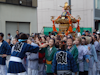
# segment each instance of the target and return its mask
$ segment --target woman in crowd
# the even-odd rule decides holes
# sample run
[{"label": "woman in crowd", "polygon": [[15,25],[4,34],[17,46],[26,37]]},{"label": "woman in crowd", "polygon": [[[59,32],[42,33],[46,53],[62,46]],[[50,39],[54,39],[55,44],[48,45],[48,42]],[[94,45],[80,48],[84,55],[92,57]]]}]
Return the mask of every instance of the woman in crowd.
[{"label": "woman in crowd", "polygon": [[55,44],[55,40],[54,39],[50,39],[49,42],[49,46],[46,47],[41,49],[41,50],[38,52],[43,53],[45,52],[46,64],[46,71],[47,75],[53,75],[53,72],[51,71],[52,63],[54,55],[57,51],[56,47],[54,46]]},{"label": "woman in crowd", "polygon": [[[83,59],[84,61],[84,55],[87,55],[87,51],[81,44],[81,39],[82,38],[78,37],[75,39],[75,43],[77,47],[78,51],[78,57],[79,69],[79,75],[84,75],[84,64]],[[88,62],[88,58],[86,61]]]},{"label": "woman in crowd", "polygon": [[82,37],[81,40],[82,38],[82,43],[81,44],[87,51],[87,55],[84,55],[84,61],[83,59],[84,65],[84,74],[87,75],[88,75],[89,64],[90,56],[89,54],[91,53],[89,52],[87,42],[86,37]]},{"label": "woman in crowd", "polygon": [[[28,64],[28,75],[38,75],[38,67],[37,64],[38,66],[38,62],[39,56],[38,58],[38,53],[32,53],[28,52],[27,54]],[[33,46],[38,46],[38,45],[32,42],[32,38],[30,36],[27,41],[27,43]]]},{"label": "woman in crowd", "polygon": [[99,75],[100,69],[100,62],[99,64],[100,60],[100,46],[98,41],[97,40],[97,36],[95,35],[91,36],[93,37],[94,45],[96,50],[98,62],[96,64],[96,68],[97,72],[96,70],[96,75]]},{"label": "woman in crowd", "polygon": [[90,52],[90,57],[89,66],[88,75],[95,75],[96,73],[96,68],[95,63],[97,63],[97,56],[96,51],[94,45],[94,44],[92,36],[89,36],[88,39],[88,48]]},{"label": "woman in crowd", "polygon": [[[41,53],[39,51],[39,75],[45,75],[45,52]],[[44,36],[40,36],[42,37],[38,37],[36,40],[36,43],[40,46],[44,44],[45,42],[46,44],[46,38]]]},{"label": "woman in crowd", "polygon": [[71,38],[67,38],[67,51],[71,52],[71,53],[73,56],[76,62],[77,62],[78,54],[78,50],[76,46],[77,45],[73,45],[73,39]]}]

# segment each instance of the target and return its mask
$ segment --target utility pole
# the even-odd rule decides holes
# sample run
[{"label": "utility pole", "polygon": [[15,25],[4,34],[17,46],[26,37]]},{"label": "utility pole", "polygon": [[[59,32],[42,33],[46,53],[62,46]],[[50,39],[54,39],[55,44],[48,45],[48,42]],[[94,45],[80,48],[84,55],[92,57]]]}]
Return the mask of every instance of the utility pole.
[{"label": "utility pole", "polygon": [[[68,1],[70,2],[68,2],[70,7],[71,7],[71,0]],[[71,14],[71,10],[69,10],[70,15]]]}]

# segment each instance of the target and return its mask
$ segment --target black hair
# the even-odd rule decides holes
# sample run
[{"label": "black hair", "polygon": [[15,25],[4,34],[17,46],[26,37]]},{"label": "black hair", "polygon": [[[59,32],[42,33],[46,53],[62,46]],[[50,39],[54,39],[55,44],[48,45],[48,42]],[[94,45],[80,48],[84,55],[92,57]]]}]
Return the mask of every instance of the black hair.
[{"label": "black hair", "polygon": [[4,37],[4,34],[2,33],[0,33],[0,36],[3,37]]},{"label": "black hair", "polygon": [[23,33],[21,35],[20,33],[19,39],[25,39],[23,40],[27,39],[28,39],[28,38],[27,34]]},{"label": "black hair", "polygon": [[49,37],[51,40],[51,38],[52,37],[48,36],[45,38]]},{"label": "black hair", "polygon": [[86,32],[90,33],[89,32],[88,29]]},{"label": "black hair", "polygon": [[55,39],[51,38],[52,39],[49,39],[54,41],[54,44],[53,44],[55,47]]},{"label": "black hair", "polygon": [[44,36],[43,37],[46,41],[46,37]]},{"label": "black hair", "polygon": [[85,36],[84,38],[83,36],[82,39],[86,40]]},{"label": "black hair", "polygon": [[72,43],[74,41],[72,37],[67,37],[67,41],[68,39],[72,39]]},{"label": "black hair", "polygon": [[100,33],[98,34],[99,36],[100,39]]},{"label": "black hair", "polygon": [[55,44],[55,40],[55,39],[52,38],[50,39],[54,41]]},{"label": "black hair", "polygon": [[9,32],[8,35],[11,35]]},{"label": "black hair", "polygon": [[73,38],[72,35],[68,35],[67,38]]},{"label": "black hair", "polygon": [[18,31],[19,33],[19,30],[15,30]]},{"label": "black hair", "polygon": [[97,41],[97,36],[95,35],[94,36],[94,37]]},{"label": "black hair", "polygon": [[51,32],[48,33],[51,34]]},{"label": "black hair", "polygon": [[66,42],[67,41],[61,41],[61,50],[66,50],[67,47]]},{"label": "black hair", "polygon": [[56,42],[55,45],[56,48],[59,48],[59,42]]}]

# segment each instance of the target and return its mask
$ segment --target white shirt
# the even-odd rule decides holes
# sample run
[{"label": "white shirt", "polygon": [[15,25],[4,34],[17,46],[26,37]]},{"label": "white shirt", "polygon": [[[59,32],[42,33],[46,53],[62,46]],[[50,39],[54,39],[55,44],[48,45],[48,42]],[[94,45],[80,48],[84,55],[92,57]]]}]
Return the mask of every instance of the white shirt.
[{"label": "white shirt", "polygon": [[50,50],[51,52],[52,48],[50,48]]},{"label": "white shirt", "polygon": [[0,44],[1,47],[2,43],[2,41]]}]

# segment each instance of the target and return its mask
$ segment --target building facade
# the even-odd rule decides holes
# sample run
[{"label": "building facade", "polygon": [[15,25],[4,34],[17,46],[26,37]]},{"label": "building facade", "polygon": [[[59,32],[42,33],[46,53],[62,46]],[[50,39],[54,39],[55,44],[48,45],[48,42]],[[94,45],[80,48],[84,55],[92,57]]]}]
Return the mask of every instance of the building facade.
[{"label": "building facade", "polygon": [[[100,20],[99,22],[100,18],[100,0],[71,0],[71,10],[72,8],[71,12],[72,16],[76,18],[77,19],[79,14],[80,18],[81,16],[80,27],[85,28],[92,28],[93,31],[95,29],[100,31]],[[52,23],[50,19],[51,19],[51,16],[55,16],[55,20],[60,14],[61,16],[62,10],[63,9],[59,6],[64,6],[65,1],[66,2],[69,2],[69,0],[38,0],[38,32],[42,32],[40,31],[44,28],[42,27],[52,27]],[[74,25],[75,27],[78,25]],[[55,26],[58,27],[58,25]]]},{"label": "building facade", "polygon": [[8,33],[12,33],[10,34],[14,37],[16,34],[16,30],[19,30],[19,32],[23,32],[29,34],[38,32],[37,17],[37,0],[0,0],[0,32],[3,32],[5,35],[5,40],[6,38]]}]

